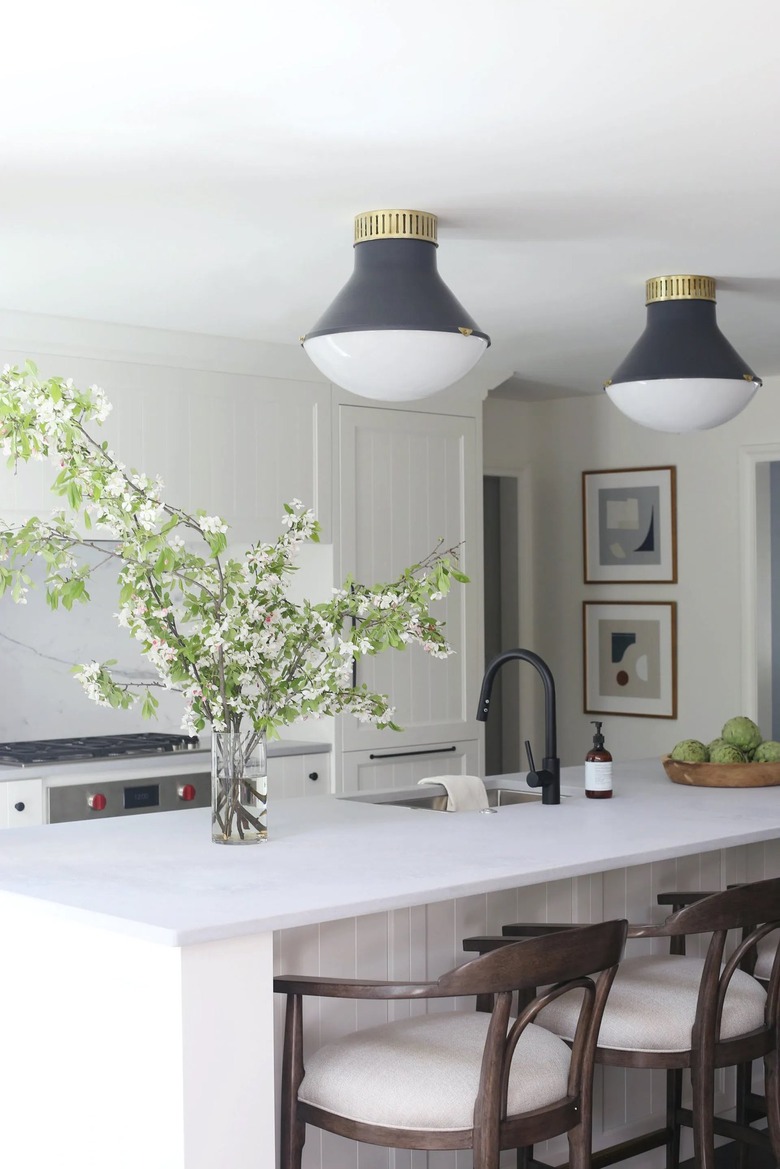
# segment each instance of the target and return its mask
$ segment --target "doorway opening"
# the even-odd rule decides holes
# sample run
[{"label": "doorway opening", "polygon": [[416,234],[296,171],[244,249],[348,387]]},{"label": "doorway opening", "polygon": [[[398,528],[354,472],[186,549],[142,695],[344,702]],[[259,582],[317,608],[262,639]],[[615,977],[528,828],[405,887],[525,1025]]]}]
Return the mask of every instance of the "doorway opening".
[{"label": "doorway opening", "polygon": [[757,720],[765,737],[780,741],[780,458],[757,463],[755,480],[756,496],[756,627]]},{"label": "doorway opening", "polygon": [[[499,652],[520,646],[519,534],[519,490],[517,476],[488,474],[483,479],[484,569],[484,631],[486,664]],[[485,775],[496,775],[520,771],[520,731],[518,715],[520,700],[519,671],[503,669],[496,677],[491,700],[491,714],[485,724]]]}]

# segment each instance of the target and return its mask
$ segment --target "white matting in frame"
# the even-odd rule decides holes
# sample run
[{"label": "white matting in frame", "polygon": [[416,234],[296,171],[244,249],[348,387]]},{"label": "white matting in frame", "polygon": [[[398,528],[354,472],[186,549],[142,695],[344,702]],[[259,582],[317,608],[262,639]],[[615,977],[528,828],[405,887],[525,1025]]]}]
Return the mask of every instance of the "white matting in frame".
[{"label": "white matting in frame", "polygon": [[675,718],[677,713],[676,644],[676,602],[587,602],[583,602],[584,712],[646,717]]},{"label": "white matting in frame", "polygon": [[676,467],[667,466],[606,471],[587,471],[582,473],[584,583],[674,583],[677,578],[676,549]]}]

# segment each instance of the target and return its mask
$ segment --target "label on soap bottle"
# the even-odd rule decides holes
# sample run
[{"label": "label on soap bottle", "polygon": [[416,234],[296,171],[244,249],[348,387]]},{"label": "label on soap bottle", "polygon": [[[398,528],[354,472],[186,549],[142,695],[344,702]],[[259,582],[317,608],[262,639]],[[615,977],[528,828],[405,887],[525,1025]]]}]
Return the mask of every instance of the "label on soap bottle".
[{"label": "label on soap bottle", "polygon": [[612,762],[594,761],[585,761],[585,791],[612,791]]}]

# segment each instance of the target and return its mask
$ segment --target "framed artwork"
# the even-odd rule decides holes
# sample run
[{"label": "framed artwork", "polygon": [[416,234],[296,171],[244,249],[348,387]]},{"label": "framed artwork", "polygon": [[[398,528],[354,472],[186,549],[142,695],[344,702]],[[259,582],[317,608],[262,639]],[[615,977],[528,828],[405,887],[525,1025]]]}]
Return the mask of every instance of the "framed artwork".
[{"label": "framed artwork", "polygon": [[674,583],[677,579],[676,544],[676,467],[667,466],[606,471],[587,471],[582,473],[584,583]]},{"label": "framed artwork", "polygon": [[676,602],[585,601],[583,605],[584,711],[591,713],[675,719],[677,712],[676,625]]}]

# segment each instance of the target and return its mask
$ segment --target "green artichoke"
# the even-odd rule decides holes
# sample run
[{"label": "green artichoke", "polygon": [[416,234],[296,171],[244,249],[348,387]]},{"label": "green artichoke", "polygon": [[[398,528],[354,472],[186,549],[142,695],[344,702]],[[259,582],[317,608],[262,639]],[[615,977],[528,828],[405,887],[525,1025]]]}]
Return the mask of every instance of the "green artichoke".
[{"label": "green artichoke", "polygon": [[753,758],[753,762],[770,763],[780,762],[780,742],[771,740],[767,740],[759,744],[755,751]]},{"label": "green artichoke", "polygon": [[721,745],[717,745],[710,753],[710,762],[723,764],[746,763],[746,758],[744,752],[729,742],[725,742]]},{"label": "green artichoke", "polygon": [[678,742],[671,751],[671,759],[684,762],[707,762],[709,759],[709,753],[707,747],[700,741],[693,739],[688,739]]},{"label": "green artichoke", "polygon": [[755,750],[762,741],[762,735],[759,727],[750,719],[745,716],[737,716],[728,720],[724,725],[721,732],[721,737],[746,755]]}]

